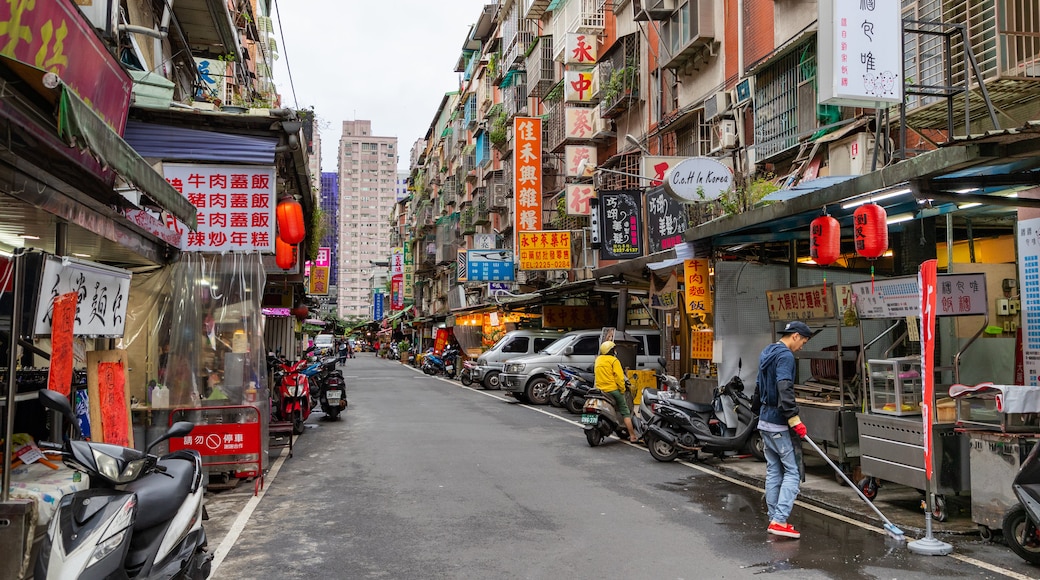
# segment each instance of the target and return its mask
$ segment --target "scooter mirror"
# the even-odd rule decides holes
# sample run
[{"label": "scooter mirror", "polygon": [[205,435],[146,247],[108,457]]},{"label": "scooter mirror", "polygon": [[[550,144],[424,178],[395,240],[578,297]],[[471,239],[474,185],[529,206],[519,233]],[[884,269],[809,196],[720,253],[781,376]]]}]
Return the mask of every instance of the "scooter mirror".
[{"label": "scooter mirror", "polygon": [[40,389],[38,397],[40,403],[46,408],[59,413],[72,424],[77,424],[76,418],[68,399],[64,396],[54,391],[47,389]]},{"label": "scooter mirror", "polygon": [[656,358],[658,363],[662,368],[666,368],[667,364],[667,363],[664,357],[659,357]]},{"label": "scooter mirror", "polygon": [[194,424],[186,421],[178,421],[171,426],[163,435],[148,445],[146,452],[150,452],[152,448],[162,442],[174,437],[183,437],[189,434],[194,428]]}]

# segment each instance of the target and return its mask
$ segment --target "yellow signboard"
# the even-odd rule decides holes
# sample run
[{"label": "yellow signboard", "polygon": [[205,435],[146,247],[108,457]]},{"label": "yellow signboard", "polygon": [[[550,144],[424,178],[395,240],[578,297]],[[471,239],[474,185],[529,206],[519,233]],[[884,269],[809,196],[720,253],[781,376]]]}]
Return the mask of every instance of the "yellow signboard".
[{"label": "yellow signboard", "polygon": [[329,272],[330,268],[327,266],[312,266],[310,270],[309,287],[309,295],[328,295],[329,291]]},{"label": "yellow signboard", "polygon": [[709,360],[713,359],[713,343],[714,335],[713,331],[695,331],[691,332],[691,358],[696,359],[705,359]]},{"label": "yellow signboard", "polygon": [[702,314],[701,318],[707,318],[713,311],[709,272],[709,259],[691,259],[684,261],[684,294],[687,314],[698,319],[697,313]]},{"label": "yellow signboard", "polygon": [[526,232],[520,231],[518,235],[519,253],[519,270],[571,270],[571,240],[569,231],[538,231]]},{"label": "yellow signboard", "polygon": [[837,313],[834,295],[834,285],[827,286],[816,286],[767,291],[768,317],[772,321],[809,320],[834,318]]}]

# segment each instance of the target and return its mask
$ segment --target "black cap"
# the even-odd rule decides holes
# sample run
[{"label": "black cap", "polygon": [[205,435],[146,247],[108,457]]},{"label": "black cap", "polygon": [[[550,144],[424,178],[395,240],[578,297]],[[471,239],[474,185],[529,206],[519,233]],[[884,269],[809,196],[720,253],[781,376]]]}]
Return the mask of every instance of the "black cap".
[{"label": "black cap", "polygon": [[793,333],[797,333],[810,340],[814,335],[814,333],[806,323],[799,321],[793,321],[788,323],[785,327],[779,334],[784,335]]}]

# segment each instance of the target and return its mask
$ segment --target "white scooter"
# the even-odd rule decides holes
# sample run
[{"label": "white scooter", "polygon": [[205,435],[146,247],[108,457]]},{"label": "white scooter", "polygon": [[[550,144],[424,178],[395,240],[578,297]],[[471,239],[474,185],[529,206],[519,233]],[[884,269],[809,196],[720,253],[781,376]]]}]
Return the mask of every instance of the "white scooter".
[{"label": "white scooter", "polygon": [[[194,451],[180,451],[160,457],[121,446],[70,439],[63,444],[45,443],[40,446],[50,449],[60,449],[65,464],[89,475],[89,489],[63,496],[50,523],[34,568],[35,580],[60,579],[150,578],[204,580],[210,575],[211,557],[206,551],[207,540],[203,526],[203,494],[201,457]],[[40,402],[47,408],[61,413],[78,433],[76,418],[67,399],[56,392],[45,389],[40,391]],[[176,422],[162,437],[151,443],[148,449],[165,440],[188,435],[195,426],[189,422]]]}]

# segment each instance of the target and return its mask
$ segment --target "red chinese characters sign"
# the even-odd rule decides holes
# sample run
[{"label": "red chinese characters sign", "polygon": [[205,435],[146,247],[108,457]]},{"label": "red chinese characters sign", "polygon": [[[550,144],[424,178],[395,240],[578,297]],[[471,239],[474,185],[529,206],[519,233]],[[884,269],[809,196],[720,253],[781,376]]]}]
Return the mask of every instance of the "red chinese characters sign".
[{"label": "red chinese characters sign", "polygon": [[810,320],[833,318],[836,314],[833,290],[833,285],[787,289],[767,292],[768,313],[770,321]]},{"label": "red chinese characters sign", "polygon": [[542,230],[542,123],[541,118],[515,117],[514,122],[515,150],[513,155],[514,159],[514,183],[516,232]]},{"label": "red chinese characters sign", "polygon": [[587,216],[591,214],[590,200],[596,196],[596,192],[591,184],[568,184],[566,187],[566,194],[567,214],[572,215]]},{"label": "red chinese characters sign", "polygon": [[602,310],[587,306],[575,306],[547,305],[542,307],[542,329],[561,328],[597,328],[602,327],[605,314]]},{"label": "red chinese characters sign", "polygon": [[[185,196],[198,210],[198,230],[186,232],[182,249],[188,251],[215,252],[246,252],[255,251],[274,253],[275,220],[274,214],[275,169],[271,166],[164,164],[163,171],[168,182]],[[184,232],[185,225],[178,223],[174,226]]]},{"label": "red chinese characters sign", "polygon": [[107,49],[93,29],[71,0],[10,1],[0,2],[0,25],[4,39],[0,52],[4,56],[54,73],[100,116],[118,134],[122,136],[131,99],[132,80]]},{"label": "red chinese characters sign", "polygon": [[[565,138],[569,140],[582,141],[591,141],[598,130],[599,121],[594,108],[580,107],[571,107],[565,107]],[[590,176],[595,167],[593,163],[588,170]]]},{"label": "red chinese characters sign", "polygon": [[519,232],[519,270],[571,270],[571,240],[569,231],[546,231],[544,232]]},{"label": "red chinese characters sign", "polygon": [[232,455],[248,455],[260,453],[260,424],[256,422],[244,423],[196,424],[191,433],[183,437],[171,439],[169,444],[171,452],[186,449],[193,449],[204,457]]}]

